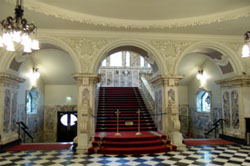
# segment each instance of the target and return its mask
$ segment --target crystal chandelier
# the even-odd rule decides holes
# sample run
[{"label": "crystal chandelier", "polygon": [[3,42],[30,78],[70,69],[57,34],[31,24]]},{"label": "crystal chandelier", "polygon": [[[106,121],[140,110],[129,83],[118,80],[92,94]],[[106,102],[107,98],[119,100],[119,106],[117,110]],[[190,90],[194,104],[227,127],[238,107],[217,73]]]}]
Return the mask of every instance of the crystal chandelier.
[{"label": "crystal chandelier", "polygon": [[250,39],[249,34],[250,36],[250,31],[248,31],[244,34],[245,38],[244,36],[245,44],[242,49],[242,57],[250,57]]},{"label": "crystal chandelier", "polygon": [[4,47],[9,51],[15,51],[15,45],[19,43],[20,44],[21,44],[23,48],[23,52],[27,53],[31,53],[33,49],[34,50],[39,50],[39,44],[38,40],[34,39],[36,32],[36,26],[33,24],[28,24],[28,21],[24,18],[23,17],[23,13],[24,11],[22,5],[22,0],[17,0],[16,5],[15,12],[15,16],[14,18],[10,16],[5,19],[1,22],[3,34],[0,37],[0,47]]}]

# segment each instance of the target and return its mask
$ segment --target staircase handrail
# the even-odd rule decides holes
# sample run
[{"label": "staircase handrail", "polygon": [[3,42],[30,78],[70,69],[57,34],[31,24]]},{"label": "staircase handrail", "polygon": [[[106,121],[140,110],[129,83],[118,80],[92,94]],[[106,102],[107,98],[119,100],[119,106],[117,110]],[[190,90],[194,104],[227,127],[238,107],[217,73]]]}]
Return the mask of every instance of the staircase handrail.
[{"label": "staircase handrail", "polygon": [[[221,124],[222,131],[222,135],[224,133],[223,130],[223,123],[224,119],[218,119],[218,120],[214,122],[212,126],[214,126],[206,132],[204,134],[207,139],[208,134],[215,130],[216,131],[216,130]],[[215,133],[215,138],[217,136],[216,132]]]},{"label": "staircase handrail", "polygon": [[[18,136],[20,140],[21,138],[21,128],[25,134],[28,135],[29,139],[30,138],[33,144],[33,139],[34,139],[31,135],[27,130],[28,130],[28,128],[23,121],[17,121],[16,123],[18,126]],[[24,138],[24,143],[25,141],[25,136]]]}]

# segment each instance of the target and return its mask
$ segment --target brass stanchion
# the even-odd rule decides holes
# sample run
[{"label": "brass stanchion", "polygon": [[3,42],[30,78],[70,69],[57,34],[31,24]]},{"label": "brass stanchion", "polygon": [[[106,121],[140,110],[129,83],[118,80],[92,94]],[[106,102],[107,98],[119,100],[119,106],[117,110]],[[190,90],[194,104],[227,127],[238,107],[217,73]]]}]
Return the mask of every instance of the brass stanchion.
[{"label": "brass stanchion", "polygon": [[136,135],[140,136],[138,135],[142,135],[140,131],[140,110],[139,108],[137,112],[138,114],[138,133],[137,131]]},{"label": "brass stanchion", "polygon": [[121,136],[121,134],[119,132],[119,114],[120,112],[117,108],[117,111],[115,112],[117,115],[117,131],[115,135],[116,136]]}]

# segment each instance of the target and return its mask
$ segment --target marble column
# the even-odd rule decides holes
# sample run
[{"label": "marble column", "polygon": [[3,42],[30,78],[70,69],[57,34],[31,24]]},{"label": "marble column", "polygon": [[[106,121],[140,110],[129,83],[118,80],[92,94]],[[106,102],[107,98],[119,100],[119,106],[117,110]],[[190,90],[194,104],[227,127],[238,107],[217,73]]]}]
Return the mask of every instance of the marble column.
[{"label": "marble column", "polygon": [[[173,76],[163,75],[159,75],[151,79],[151,84],[152,82],[154,89],[155,87],[155,100],[160,93],[160,97],[155,101],[162,101],[160,106],[162,110],[161,112],[163,113],[161,123],[160,130],[170,138],[172,144],[176,145],[178,150],[185,150],[186,146],[183,143],[183,137],[180,131],[181,126],[179,118],[178,105],[178,86],[179,80],[183,78],[183,76]],[[159,94],[156,93],[158,92]]]},{"label": "marble column", "polygon": [[245,125],[245,118],[250,118],[250,103],[249,105],[250,97],[250,76],[248,75],[240,75],[242,76],[237,76],[221,80],[215,82],[219,84],[220,84],[222,89],[221,99],[222,103],[222,113],[224,121],[224,135],[225,135],[242,139],[245,139],[246,126]]},{"label": "marble column", "polygon": [[18,77],[7,73],[0,73],[0,145],[3,145],[9,143],[18,139],[17,126],[16,127],[17,111],[17,96],[18,92],[19,84],[24,82],[24,79]]},{"label": "marble column", "polygon": [[86,73],[79,73],[77,74],[73,74],[73,77],[77,80],[78,84],[78,97],[77,112],[78,116],[77,129],[77,139],[75,143],[77,143],[77,151],[82,152],[87,152],[88,149],[91,145],[95,132],[95,121],[94,117],[95,113],[95,91],[96,85],[99,81],[100,79],[99,75]]}]

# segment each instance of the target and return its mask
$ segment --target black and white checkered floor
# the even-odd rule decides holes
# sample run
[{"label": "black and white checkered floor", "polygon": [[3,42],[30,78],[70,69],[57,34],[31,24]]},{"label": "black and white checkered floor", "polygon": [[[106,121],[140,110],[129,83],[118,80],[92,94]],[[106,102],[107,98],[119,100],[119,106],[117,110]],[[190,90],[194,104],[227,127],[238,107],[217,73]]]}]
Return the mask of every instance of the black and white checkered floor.
[{"label": "black and white checkered floor", "polygon": [[10,152],[0,153],[0,166],[12,166],[16,165],[29,166],[61,166],[65,165],[70,166],[81,166],[85,165],[92,166],[153,166],[151,165],[162,166],[176,165],[183,166],[191,166],[202,165],[207,166],[211,165],[215,166],[219,165],[232,166],[240,166],[238,165],[250,166],[250,146],[236,145],[224,145],[222,146],[198,146],[188,147],[186,151],[180,152],[174,152],[154,154],[144,155],[129,155],[123,156],[109,155],[105,155],[95,154],[90,156],[82,154],[76,154],[69,150],[62,150],[58,151],[54,150],[48,151],[30,151]]}]

